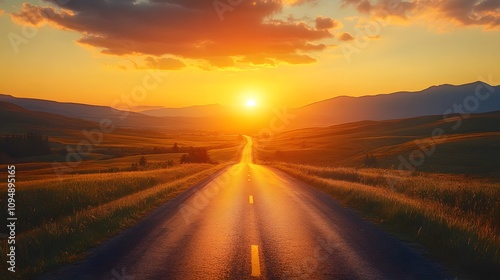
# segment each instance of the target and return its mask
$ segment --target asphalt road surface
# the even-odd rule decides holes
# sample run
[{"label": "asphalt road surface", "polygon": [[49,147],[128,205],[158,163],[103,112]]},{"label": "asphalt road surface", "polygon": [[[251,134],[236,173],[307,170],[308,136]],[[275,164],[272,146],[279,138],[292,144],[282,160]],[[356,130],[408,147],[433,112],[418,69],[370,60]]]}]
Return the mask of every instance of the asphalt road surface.
[{"label": "asphalt road surface", "polygon": [[326,194],[279,171],[252,163],[252,141],[247,136],[248,142],[243,151],[240,163],[230,167],[165,204],[141,222],[92,251],[87,259],[45,275],[40,279],[68,279],[72,280],[89,279],[123,280],[162,279],[370,279],[426,279],[451,279],[439,265],[427,259],[420,251],[382,231],[363,219],[352,210],[346,209]]}]

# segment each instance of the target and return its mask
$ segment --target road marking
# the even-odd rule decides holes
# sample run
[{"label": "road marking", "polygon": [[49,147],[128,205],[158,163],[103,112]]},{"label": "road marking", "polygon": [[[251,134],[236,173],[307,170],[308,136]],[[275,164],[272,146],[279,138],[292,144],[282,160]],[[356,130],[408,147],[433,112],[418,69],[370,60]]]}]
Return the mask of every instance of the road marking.
[{"label": "road marking", "polygon": [[251,181],[250,177],[248,180],[249,181]]},{"label": "road marking", "polygon": [[251,259],[252,271],[251,276],[255,276],[258,277],[261,275],[260,268],[259,253],[258,246],[256,245],[251,245]]},{"label": "road marking", "polygon": [[253,196],[254,195],[250,195],[249,198],[249,203],[252,204],[254,203]]}]

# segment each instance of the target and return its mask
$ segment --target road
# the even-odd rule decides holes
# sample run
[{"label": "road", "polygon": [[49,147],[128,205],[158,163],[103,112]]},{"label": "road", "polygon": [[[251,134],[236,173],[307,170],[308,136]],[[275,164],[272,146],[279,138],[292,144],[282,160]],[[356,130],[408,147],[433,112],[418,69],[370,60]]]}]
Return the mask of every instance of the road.
[{"label": "road", "polygon": [[195,187],[162,206],[144,220],[92,251],[87,259],[44,276],[40,279],[113,279],[117,280],[168,279],[382,279],[441,279],[453,279],[444,273],[440,266],[428,260],[415,248],[394,238],[363,219],[353,211],[345,208],[326,194],[279,171],[252,163],[252,141],[247,136],[248,142],[243,151],[240,163],[226,169],[206,182]]}]

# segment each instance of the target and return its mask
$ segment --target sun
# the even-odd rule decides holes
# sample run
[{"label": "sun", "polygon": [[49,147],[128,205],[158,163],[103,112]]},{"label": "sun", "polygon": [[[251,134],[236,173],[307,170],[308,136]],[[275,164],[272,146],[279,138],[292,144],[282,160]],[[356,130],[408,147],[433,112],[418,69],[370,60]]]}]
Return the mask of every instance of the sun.
[{"label": "sun", "polygon": [[246,102],[246,106],[249,107],[255,107],[257,105],[255,100],[253,99],[248,99]]}]

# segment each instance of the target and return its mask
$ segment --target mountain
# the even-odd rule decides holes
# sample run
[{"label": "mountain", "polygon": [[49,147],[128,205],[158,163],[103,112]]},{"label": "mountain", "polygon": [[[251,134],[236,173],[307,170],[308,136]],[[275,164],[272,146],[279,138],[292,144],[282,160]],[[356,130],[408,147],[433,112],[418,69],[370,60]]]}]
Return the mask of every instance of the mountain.
[{"label": "mountain", "polygon": [[[61,149],[68,144],[75,145],[83,141],[100,141],[93,147],[95,152],[106,154],[113,154],[117,147],[131,149],[137,148],[142,145],[147,146],[162,147],[158,144],[168,137],[160,130],[149,130],[132,128],[112,127],[112,123],[104,125],[94,122],[76,118],[71,118],[66,116],[55,114],[28,110],[12,103],[0,101],[0,119],[8,121],[0,121],[0,136],[13,134],[18,135],[25,135],[28,133],[33,133],[49,137],[53,149]],[[2,154],[0,151],[0,159]]]},{"label": "mountain", "polygon": [[226,116],[230,114],[230,110],[228,108],[218,104],[209,104],[211,105],[194,106],[179,108],[159,108],[144,110],[139,112],[146,115],[161,117],[167,116],[176,117],[217,117]]},{"label": "mountain", "polygon": [[[434,86],[419,92],[401,92],[371,96],[355,97],[342,96],[315,103],[299,108],[289,109],[288,113],[296,116],[284,126],[284,130],[311,127],[324,127],[337,124],[354,122],[366,120],[388,120],[433,115],[441,115],[448,110],[454,110],[455,104],[466,105],[463,110],[478,113],[500,110],[500,86],[492,87],[481,82],[477,82],[458,86],[450,85]],[[214,130],[219,131],[252,133],[267,128],[271,125],[281,127],[281,123],[277,123],[272,120],[279,120],[284,116],[276,115],[280,108],[273,110],[261,108],[259,113],[254,114],[250,111],[239,108],[225,107],[217,104],[179,108],[162,108],[150,109],[140,112],[131,112],[115,109],[110,107],[72,103],[65,103],[53,101],[28,98],[20,98],[0,94],[0,101],[9,102],[29,110],[54,114],[96,122],[106,119],[111,120],[117,127],[148,129],[167,131],[209,131]],[[487,99],[481,101],[474,95],[478,88],[482,94],[488,93],[487,88],[493,91]],[[473,110],[466,110],[477,105]]]},{"label": "mountain", "polygon": [[28,110],[12,103],[0,101],[0,118],[5,121],[0,122],[0,132],[2,133],[23,134],[27,132],[38,132],[43,134],[56,135],[62,135],[69,130],[76,131],[76,130],[91,129],[99,126],[98,124],[93,122],[50,113],[40,112]]},{"label": "mountain", "polygon": [[46,100],[30,98],[20,98],[9,95],[0,94],[0,101],[9,102],[29,110],[50,113],[62,115],[75,118],[79,118],[87,120],[98,121],[103,118],[108,117],[111,115],[121,115],[125,114],[125,111],[116,110],[110,107],[102,106],[73,103],[69,103]]},{"label": "mountain", "polygon": [[[370,96],[354,97],[342,96],[311,104],[291,111],[296,116],[288,129],[308,127],[322,127],[337,124],[355,122],[365,120],[386,120],[407,118],[432,115],[443,115],[447,110],[454,109],[455,104],[464,106],[469,101],[464,111],[472,113],[480,113],[500,110],[500,86],[493,87],[481,82],[476,82],[459,86],[449,85],[434,86],[419,92],[400,92]],[[487,100],[479,100],[475,95],[477,88],[481,94],[489,93],[488,89],[493,91]],[[475,110],[466,110],[476,106]]]},{"label": "mountain", "polygon": [[270,112],[257,115],[249,115],[244,112],[224,107],[220,105],[195,106],[191,107],[174,109],[170,108],[164,108],[157,112],[150,112],[160,116],[154,116],[141,113],[119,110],[111,107],[73,103],[68,103],[29,98],[19,98],[4,94],[0,94],[0,102],[8,102],[26,109],[32,111],[56,114],[68,117],[90,121],[98,123],[103,120],[110,120],[116,127],[164,131],[169,132],[215,131],[236,132],[249,132],[257,130],[268,124],[269,120],[272,116]]},{"label": "mountain", "polygon": [[200,119],[193,118],[171,117],[156,117],[134,112],[118,110],[111,107],[73,103],[69,103],[29,98],[19,98],[4,94],[0,94],[0,102],[8,102],[31,111],[41,112],[60,115],[71,118],[81,119],[98,123],[104,120],[109,120],[116,126],[121,127],[151,129],[173,130],[178,131],[203,129],[205,127],[203,123]]}]

